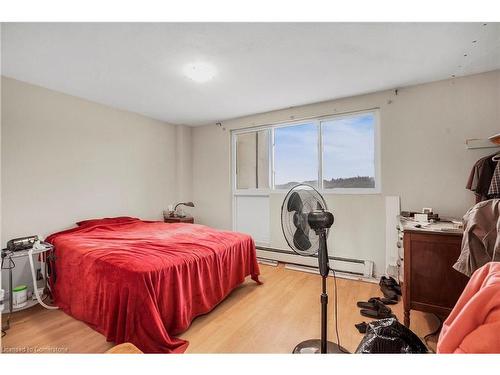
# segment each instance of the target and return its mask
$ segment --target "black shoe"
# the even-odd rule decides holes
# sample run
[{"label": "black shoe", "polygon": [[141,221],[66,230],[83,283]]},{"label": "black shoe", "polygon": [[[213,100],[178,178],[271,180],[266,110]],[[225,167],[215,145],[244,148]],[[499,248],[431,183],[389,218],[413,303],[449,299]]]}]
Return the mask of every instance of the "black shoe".
[{"label": "black shoe", "polygon": [[382,282],[380,285],[380,288],[382,292],[387,299],[395,301],[396,304],[398,300],[398,295],[396,291],[394,289],[390,288],[384,284]]},{"label": "black shoe", "polygon": [[377,301],[381,302],[385,305],[393,305],[397,303],[397,301],[391,299],[385,298],[376,297],[372,297],[366,302],[361,301],[357,302],[357,306],[358,308],[369,309],[377,309],[377,304],[374,302]]},{"label": "black shoe", "polygon": [[360,309],[360,314],[363,316],[375,319],[395,318],[395,315],[391,313],[393,312],[369,310],[362,309],[361,311]]},{"label": "black shoe", "polygon": [[388,305],[392,305],[397,304],[398,301],[397,300],[386,298],[374,297],[370,299],[369,302],[373,299],[380,300],[383,304]]},{"label": "black shoe", "polygon": [[360,332],[358,333],[366,333],[367,328],[368,324],[366,322],[362,322],[362,323],[355,324],[356,329]]},{"label": "black shoe", "polygon": [[[367,303],[374,307],[372,307],[365,309],[361,309],[360,311],[361,315],[372,318],[379,319],[385,318],[393,316],[392,311],[389,307],[385,306],[381,301],[377,300],[373,300],[373,302],[369,302]],[[360,303],[364,305],[366,303]]]},{"label": "black shoe", "polygon": [[357,303],[357,307],[359,308],[366,309],[376,310],[377,308],[376,304],[370,301],[366,302],[362,301],[358,301]]},{"label": "black shoe", "polygon": [[401,290],[401,288],[399,284],[394,278],[382,276],[379,283],[380,286],[384,285],[391,289],[399,295],[402,295]]}]

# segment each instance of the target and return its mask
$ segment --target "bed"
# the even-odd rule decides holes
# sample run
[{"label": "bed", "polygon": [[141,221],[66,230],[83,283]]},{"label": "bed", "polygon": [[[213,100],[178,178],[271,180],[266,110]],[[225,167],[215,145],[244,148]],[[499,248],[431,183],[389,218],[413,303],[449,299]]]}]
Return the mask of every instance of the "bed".
[{"label": "bed", "polygon": [[115,343],[131,342],[145,353],[180,353],[186,350],[189,342],[173,337],[186,330],[195,317],[209,312],[249,276],[259,284],[259,271],[254,242],[250,236],[240,233],[219,230],[196,224],[150,222],[132,218],[117,218],[89,220],[77,223],[78,227],[50,235],[46,240],[55,246],[55,256],[53,287],[55,302],[64,312],[77,319],[83,321]]}]

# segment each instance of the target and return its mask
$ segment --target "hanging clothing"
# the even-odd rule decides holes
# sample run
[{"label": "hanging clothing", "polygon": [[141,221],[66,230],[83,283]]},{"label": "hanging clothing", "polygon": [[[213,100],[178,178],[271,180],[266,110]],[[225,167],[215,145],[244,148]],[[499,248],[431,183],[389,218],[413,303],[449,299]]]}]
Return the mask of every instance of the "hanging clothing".
[{"label": "hanging clothing", "polygon": [[469,277],[476,270],[485,264],[491,261],[500,261],[500,199],[491,199],[477,204],[468,211],[463,217],[464,223],[464,231],[462,243],[461,253],[453,268]]},{"label": "hanging clothing", "polygon": [[496,155],[494,153],[493,155],[487,156],[480,159],[476,162],[472,169],[467,183],[466,188],[472,191],[476,194],[476,203],[494,197],[489,195],[489,191],[495,170],[498,163],[492,160],[492,157]]},{"label": "hanging clothing", "polygon": [[497,198],[500,197],[500,164],[498,161],[497,164],[491,180],[490,187],[488,192],[488,196]]},{"label": "hanging clothing", "polygon": [[474,273],[452,311],[444,323],[438,340],[437,353],[500,353],[500,347],[500,298],[500,262],[487,264]]}]

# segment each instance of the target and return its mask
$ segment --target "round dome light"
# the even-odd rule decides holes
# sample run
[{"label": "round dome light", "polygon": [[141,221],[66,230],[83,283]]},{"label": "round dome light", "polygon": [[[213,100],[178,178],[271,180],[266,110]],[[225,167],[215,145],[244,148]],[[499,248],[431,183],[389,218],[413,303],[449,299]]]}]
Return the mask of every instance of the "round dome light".
[{"label": "round dome light", "polygon": [[183,71],[184,75],[191,80],[198,83],[203,83],[209,81],[215,77],[216,73],[216,69],[212,64],[204,62],[197,62],[193,63],[189,63],[184,66]]}]

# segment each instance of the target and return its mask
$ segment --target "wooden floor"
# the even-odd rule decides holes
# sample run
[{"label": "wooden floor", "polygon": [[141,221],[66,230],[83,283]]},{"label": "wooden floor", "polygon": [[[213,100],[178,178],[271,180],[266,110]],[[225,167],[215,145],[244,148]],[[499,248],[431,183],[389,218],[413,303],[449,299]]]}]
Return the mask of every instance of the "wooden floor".
[{"label": "wooden floor", "polygon": [[[319,337],[320,327],[320,307],[319,298],[321,283],[318,275],[285,269],[282,265],[276,267],[261,265],[263,285],[258,285],[249,279],[239,287],[224,301],[209,314],[196,318],[188,330],[179,337],[190,341],[187,353],[290,353],[294,346],[302,340]],[[85,324],[70,317],[61,311],[49,311],[38,306],[27,310],[13,314],[10,329],[2,340],[3,352],[27,351],[42,352],[103,353],[115,344],[106,342],[105,337],[90,328]],[[362,300],[381,295],[378,285],[370,283],[338,278],[338,309],[340,343],[351,352],[355,351],[363,336],[355,328],[353,324],[370,320],[361,316],[356,306],[356,301]],[[438,325],[437,319],[431,315],[412,311],[412,330],[421,337],[434,330]],[[333,278],[329,278],[329,339],[335,342],[333,312]],[[402,302],[392,307],[398,318],[402,321]],[[434,348],[433,337],[429,344]]]}]

